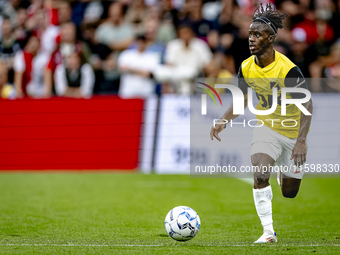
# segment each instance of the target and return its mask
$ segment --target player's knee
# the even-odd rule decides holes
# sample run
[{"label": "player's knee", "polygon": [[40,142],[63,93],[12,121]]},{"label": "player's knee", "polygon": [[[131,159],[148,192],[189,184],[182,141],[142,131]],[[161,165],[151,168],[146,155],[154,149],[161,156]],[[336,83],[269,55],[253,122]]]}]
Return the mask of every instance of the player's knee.
[{"label": "player's knee", "polygon": [[252,155],[251,160],[253,166],[260,166],[261,164],[260,159],[261,158],[256,155]]},{"label": "player's knee", "polygon": [[263,175],[262,175],[259,174],[254,177],[254,188],[258,189],[266,187],[269,185],[269,178],[267,178]]}]

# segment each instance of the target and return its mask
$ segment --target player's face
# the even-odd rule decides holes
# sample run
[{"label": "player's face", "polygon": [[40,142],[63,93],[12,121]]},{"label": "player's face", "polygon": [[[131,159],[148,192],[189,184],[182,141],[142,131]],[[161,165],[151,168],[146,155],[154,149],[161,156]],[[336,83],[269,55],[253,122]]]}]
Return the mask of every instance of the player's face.
[{"label": "player's face", "polygon": [[266,24],[258,23],[253,23],[250,25],[249,32],[249,48],[252,55],[260,55],[264,53],[265,51],[269,46],[271,42],[271,37],[269,33],[267,31]]}]

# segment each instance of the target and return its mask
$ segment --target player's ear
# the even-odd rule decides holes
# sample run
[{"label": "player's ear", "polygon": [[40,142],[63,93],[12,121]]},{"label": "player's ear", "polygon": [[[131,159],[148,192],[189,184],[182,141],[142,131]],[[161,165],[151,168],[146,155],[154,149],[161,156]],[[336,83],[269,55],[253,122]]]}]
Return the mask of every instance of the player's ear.
[{"label": "player's ear", "polygon": [[274,35],[270,35],[268,39],[269,40],[269,44],[270,43],[274,42],[275,36]]}]

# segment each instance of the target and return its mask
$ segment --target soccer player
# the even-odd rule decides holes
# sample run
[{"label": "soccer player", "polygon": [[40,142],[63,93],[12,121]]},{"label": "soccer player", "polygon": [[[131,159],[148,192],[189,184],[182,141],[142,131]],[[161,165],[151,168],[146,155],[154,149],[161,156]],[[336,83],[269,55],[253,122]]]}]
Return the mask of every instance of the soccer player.
[{"label": "soccer player", "polygon": [[[288,15],[277,11],[272,5],[268,4],[264,7],[261,5],[257,8],[252,16],[252,22],[249,29],[249,49],[252,56],[241,63],[238,75],[239,79],[238,85],[245,95],[245,108],[247,104],[247,88],[251,86],[259,99],[259,103],[255,109],[264,110],[270,109],[273,99],[272,87],[277,87],[278,104],[274,113],[267,115],[257,115],[258,122],[264,126],[254,128],[253,139],[251,145],[251,160],[253,165],[261,171],[254,171],[254,181],[253,194],[256,210],[264,229],[263,234],[255,243],[266,243],[277,242],[277,237],[273,228],[272,211],[272,191],[269,181],[270,173],[269,169],[273,166],[286,166],[289,171],[279,171],[278,178],[283,196],[287,198],[294,198],[298,193],[303,173],[303,168],[306,161],[307,145],[306,138],[311,122],[311,115],[306,115],[294,104],[286,105],[286,115],[281,116],[281,88],[288,87],[294,87],[307,89],[307,84],[299,68],[285,56],[273,49],[273,43],[277,33],[277,29],[284,28],[283,21]],[[218,124],[211,128],[211,139],[215,138],[220,141],[219,133],[225,128],[227,124]],[[232,104],[221,118],[229,122],[238,116],[233,114],[233,108]],[[287,93],[287,98],[305,98],[305,93]],[[301,104],[311,114],[313,110],[312,101]],[[291,119],[292,123],[296,123],[295,127],[287,122],[286,127],[281,125],[281,120]]]}]

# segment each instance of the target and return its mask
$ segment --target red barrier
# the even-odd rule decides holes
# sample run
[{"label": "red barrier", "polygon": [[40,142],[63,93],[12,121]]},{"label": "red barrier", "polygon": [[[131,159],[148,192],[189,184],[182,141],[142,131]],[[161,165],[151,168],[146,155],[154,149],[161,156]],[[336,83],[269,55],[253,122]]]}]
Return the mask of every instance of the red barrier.
[{"label": "red barrier", "polygon": [[45,99],[0,100],[0,170],[55,170],[64,169],[77,170],[86,169],[90,170],[107,169],[136,169],[138,162],[138,154],[142,120],[143,100],[139,99],[122,99],[112,96],[97,96],[90,99],[79,99],[57,98]]}]

